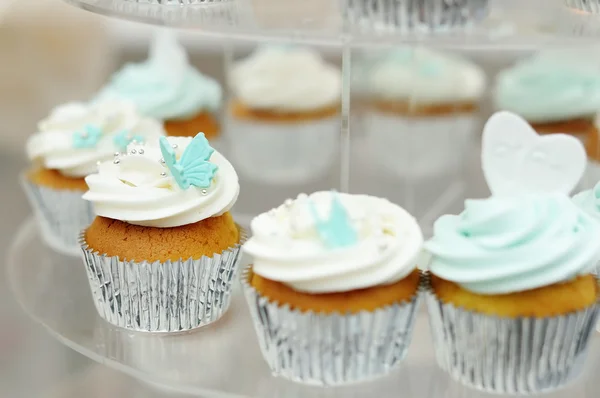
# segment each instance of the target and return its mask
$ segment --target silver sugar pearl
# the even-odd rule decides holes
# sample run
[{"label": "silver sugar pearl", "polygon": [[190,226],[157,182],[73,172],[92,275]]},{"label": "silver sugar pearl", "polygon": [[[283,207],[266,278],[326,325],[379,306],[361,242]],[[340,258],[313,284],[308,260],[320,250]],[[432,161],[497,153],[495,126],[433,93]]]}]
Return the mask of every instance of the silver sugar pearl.
[{"label": "silver sugar pearl", "polygon": [[144,149],[142,149],[140,148],[138,152],[140,154],[144,154]]},{"label": "silver sugar pearl", "polygon": [[132,155],[137,153],[136,149],[132,149],[131,152]]},{"label": "silver sugar pearl", "polygon": [[161,165],[165,166],[166,164],[165,160],[163,159],[165,158],[161,158],[159,161]]},{"label": "silver sugar pearl", "polygon": [[178,145],[176,144],[172,144],[172,148],[175,149],[179,148],[178,147]]},{"label": "silver sugar pearl", "polygon": [[120,156],[120,152],[115,152],[114,155],[114,157],[119,157]]},{"label": "silver sugar pearl", "polygon": [[166,177],[167,175],[167,173],[165,172],[161,172],[161,174],[159,174],[163,177]]},{"label": "silver sugar pearl", "polygon": [[202,189],[201,191],[202,195],[207,195],[208,193],[208,191],[206,189]]},{"label": "silver sugar pearl", "polygon": [[119,164],[120,162],[120,160],[119,159],[115,159],[113,163],[115,164]]}]

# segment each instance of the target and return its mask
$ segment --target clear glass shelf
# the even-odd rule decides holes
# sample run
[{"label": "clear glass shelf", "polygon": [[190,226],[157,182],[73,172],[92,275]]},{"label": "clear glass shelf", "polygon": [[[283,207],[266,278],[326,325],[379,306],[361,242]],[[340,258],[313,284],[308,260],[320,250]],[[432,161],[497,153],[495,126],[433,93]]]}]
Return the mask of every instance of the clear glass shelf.
[{"label": "clear glass shelf", "polygon": [[[435,363],[425,309],[420,312],[409,355],[404,364],[388,376],[372,382],[345,387],[324,389],[304,386],[272,377],[261,355],[243,298],[239,292],[235,294],[231,308],[224,318],[215,324],[187,334],[161,335],[138,334],[112,327],[98,317],[92,303],[84,268],[79,258],[66,257],[55,253],[43,245],[33,220],[29,219],[18,230],[8,255],[7,269],[10,284],[17,299],[28,314],[47,329],[50,334],[69,347],[105,365],[124,372],[165,391],[195,394],[208,398],[337,398],[389,398],[483,398],[492,396],[464,388],[438,369]],[[594,377],[594,370],[600,366],[600,340],[596,336],[585,374],[572,385],[561,391],[545,395],[549,398],[596,398],[600,380]]]},{"label": "clear glass shelf", "polygon": [[[156,4],[157,0],[64,0],[69,3],[86,10],[113,17],[151,24],[192,30],[199,34],[239,40],[266,41],[288,41],[330,45],[350,44],[356,46],[407,43],[445,47],[514,49],[553,46],[563,46],[580,43],[582,38],[589,38],[588,43],[593,43],[600,34],[600,19],[568,8],[562,0],[490,0],[487,8],[473,12],[472,21],[460,25],[461,29],[443,29],[434,34],[423,35],[421,30],[414,30],[395,23],[382,22],[369,11],[368,17],[347,17],[350,4],[360,3],[364,7],[370,7],[389,10],[389,4],[410,3],[387,0],[230,0],[212,3],[198,3],[194,0],[184,1],[180,4],[176,0],[162,1],[169,4]],[[439,0],[425,0],[442,4],[465,4],[469,2],[443,2]],[[486,0],[472,0],[470,4],[475,4]],[[386,14],[382,12],[380,18],[386,18]]]}]

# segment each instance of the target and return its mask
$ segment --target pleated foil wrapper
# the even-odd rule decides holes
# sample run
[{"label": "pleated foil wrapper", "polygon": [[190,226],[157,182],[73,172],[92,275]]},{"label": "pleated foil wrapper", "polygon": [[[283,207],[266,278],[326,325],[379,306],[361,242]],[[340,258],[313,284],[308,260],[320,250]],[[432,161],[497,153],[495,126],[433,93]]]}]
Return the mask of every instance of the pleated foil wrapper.
[{"label": "pleated foil wrapper", "polygon": [[356,314],[323,314],[293,310],[287,305],[280,305],[261,296],[248,282],[252,267],[246,267],[242,274],[242,282],[262,353],[274,376],[279,376],[296,382],[321,386],[334,386],[364,381],[386,375],[405,358],[411,341],[420,299],[420,289],[410,302],[385,307],[372,312],[363,312]]},{"label": "pleated foil wrapper", "polygon": [[275,122],[264,122],[240,120],[229,115],[226,119],[227,128],[231,153],[230,157],[234,163],[238,171],[254,181],[271,184],[289,184],[310,182],[330,173],[337,152],[340,128],[340,117],[333,117],[317,120],[285,123]]},{"label": "pleated foil wrapper", "polygon": [[488,0],[457,0],[453,1],[441,0],[342,0],[342,10],[345,18],[348,22],[361,30],[372,31],[388,31],[402,33],[442,32],[468,28],[486,17],[489,11]]},{"label": "pleated foil wrapper", "polygon": [[473,312],[442,303],[430,288],[425,293],[429,315],[431,331],[438,364],[454,378],[466,386],[490,393],[524,395],[548,392],[562,387],[580,375],[588,352],[590,340],[596,326],[598,314],[598,304],[594,305],[584,310],[566,315],[546,318],[501,318]]},{"label": "pleated foil wrapper", "polygon": [[565,0],[565,4],[569,7],[578,10],[593,14],[597,14],[600,13],[600,0]]},{"label": "pleated foil wrapper", "polygon": [[475,115],[468,113],[454,114],[446,116],[406,117],[372,110],[366,113],[364,117],[364,124],[371,153],[375,155],[372,160],[378,163],[389,171],[404,178],[420,179],[436,177],[460,171],[468,150],[475,144],[475,132],[479,121]]},{"label": "pleated foil wrapper", "polygon": [[42,237],[47,245],[54,250],[63,254],[78,256],[80,250],[78,240],[79,232],[91,223],[95,217],[92,205],[82,198],[83,192],[74,190],[58,190],[31,183],[26,176],[21,175],[21,184],[32,207]]},{"label": "pleated foil wrapper", "polygon": [[162,262],[158,261],[152,262],[120,261],[118,256],[107,256],[91,249],[85,241],[85,230],[80,233],[79,242],[88,277],[95,306],[100,316],[109,323],[126,329],[143,332],[179,332],[191,330],[214,322],[221,318],[229,307],[233,285],[239,270],[240,248],[247,238],[247,232],[240,227],[240,242],[233,247],[211,257],[205,256],[199,259],[193,259]]}]

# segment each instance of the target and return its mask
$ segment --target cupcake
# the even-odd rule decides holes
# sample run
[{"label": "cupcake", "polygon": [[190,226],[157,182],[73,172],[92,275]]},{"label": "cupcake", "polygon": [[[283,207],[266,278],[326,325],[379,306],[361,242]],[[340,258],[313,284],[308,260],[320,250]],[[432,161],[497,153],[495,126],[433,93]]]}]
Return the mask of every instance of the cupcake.
[{"label": "cupcake", "polygon": [[494,393],[513,394],[532,394],[559,388],[579,375],[588,352],[590,339],[597,320],[598,285],[593,272],[600,257],[600,224],[572,203],[568,196],[561,193],[537,193],[466,201],[463,214],[442,216],[434,225],[434,237],[424,244],[433,257],[428,267],[431,275],[427,293],[431,330],[438,364],[454,378],[468,386]]},{"label": "cupcake", "polygon": [[598,134],[595,117],[600,108],[600,71],[596,66],[577,57],[571,57],[554,52],[539,54],[501,72],[497,78],[494,96],[496,107],[516,113],[526,119],[539,134],[562,133],[573,135],[585,142]]},{"label": "cupcake", "polygon": [[421,231],[415,219],[404,210],[384,199],[363,195],[338,194],[334,192],[318,192],[309,196],[302,194],[295,200],[287,200],[284,205],[256,217],[251,224],[253,236],[243,247],[253,262],[243,273],[242,280],[263,355],[274,375],[305,383],[320,385],[336,385],[364,380],[385,375],[405,357],[411,338],[417,306],[420,274],[415,268],[423,240]]},{"label": "cupcake", "polygon": [[171,32],[160,32],[153,41],[148,61],[127,65],[114,75],[106,87],[101,90],[96,100],[119,98],[134,102],[142,114],[163,121],[167,135],[193,137],[199,132],[203,132],[209,140],[215,139],[220,133],[217,115],[222,99],[222,89],[217,81],[202,74],[190,65],[185,50],[177,41],[176,37]]},{"label": "cupcake", "polygon": [[271,46],[260,48],[247,58],[233,65],[230,75],[230,84],[233,98],[229,106],[228,118],[232,155],[247,176],[257,181],[269,183],[296,183],[309,181],[326,174],[334,161],[340,128],[339,108],[341,99],[341,78],[339,69],[324,62],[316,52],[306,48],[287,46]]},{"label": "cupcake", "polygon": [[27,154],[32,163],[31,168],[22,176],[22,183],[35,214],[43,237],[49,246],[62,253],[78,253],[77,237],[80,231],[92,221],[94,214],[90,205],[81,198],[87,187],[84,177],[96,171],[97,163],[112,158],[116,152],[125,151],[128,144],[132,141],[143,142],[156,139],[165,133],[159,122],[139,115],[132,104],[118,101],[110,101],[91,105],[80,103],[69,103],[56,108],[47,118],[39,123],[38,132],[31,136],[27,143]]},{"label": "cupcake", "polygon": [[434,51],[424,48],[397,48],[375,58],[366,78],[370,90],[365,122],[366,134],[373,153],[373,159],[395,174],[416,179],[457,171],[459,165],[458,160],[466,153],[474,139],[474,134],[478,121],[476,117],[480,101],[486,86],[486,78],[481,68],[471,62],[453,55]]},{"label": "cupcake", "polygon": [[228,308],[232,285],[237,269],[240,243],[244,241],[245,234],[234,221],[229,211],[236,201],[239,191],[238,177],[233,167],[222,155],[211,148],[203,134],[194,137],[165,137],[146,144],[130,144],[126,153],[100,165],[97,173],[85,178],[89,189],[82,197],[94,205],[97,216],[89,227],[80,234],[80,244],[95,304],[100,316],[111,324],[136,331],[169,332],[190,330],[218,320]]}]

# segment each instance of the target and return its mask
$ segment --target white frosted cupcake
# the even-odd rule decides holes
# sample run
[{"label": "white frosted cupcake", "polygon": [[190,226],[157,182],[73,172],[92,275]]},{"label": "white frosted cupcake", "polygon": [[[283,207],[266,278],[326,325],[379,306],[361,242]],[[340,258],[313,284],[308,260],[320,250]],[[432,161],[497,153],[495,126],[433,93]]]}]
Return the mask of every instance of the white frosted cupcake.
[{"label": "white frosted cupcake", "polygon": [[230,83],[233,98],[229,107],[228,120],[233,159],[244,173],[255,180],[272,183],[297,183],[317,178],[327,172],[335,157],[340,125],[339,112],[341,89],[341,78],[339,69],[324,62],[318,53],[305,47],[260,47],[247,58],[235,64],[231,72]]},{"label": "white frosted cupcake", "polygon": [[240,244],[245,240],[245,233],[235,223],[229,211],[236,201],[239,193],[238,177],[232,165],[222,155],[211,148],[203,134],[199,134],[194,139],[185,137],[162,137],[147,144],[130,144],[127,152],[114,160],[102,163],[97,173],[85,178],[89,189],[82,198],[94,204],[97,216],[88,228],[80,234],[79,241],[97,310],[104,319],[114,325],[138,331],[167,332],[190,330],[218,320],[225,312],[229,305],[232,282],[236,277]]},{"label": "white frosted cupcake", "polygon": [[156,139],[165,133],[160,123],[152,119],[142,117],[136,110],[133,104],[119,101],[109,101],[91,105],[80,103],[70,103],[58,107],[44,120],[39,123],[39,131],[30,137],[27,143],[27,154],[33,165],[23,176],[22,182],[39,223],[42,234],[48,244],[55,249],[67,253],[76,253],[78,249],[77,238],[79,232],[92,221],[94,214],[90,205],[80,198],[87,188],[84,178],[97,170],[97,163],[110,159],[117,153],[125,151],[128,144],[133,141],[142,142]]},{"label": "white frosted cupcake", "polygon": [[391,171],[403,176],[418,178],[436,175],[456,169],[459,165],[457,159],[461,159],[472,142],[477,123],[476,114],[486,86],[486,78],[482,70],[476,65],[459,57],[422,48],[399,48],[385,53],[373,65],[367,78],[370,95],[368,111],[365,119],[366,130],[375,159]]},{"label": "white frosted cupcake", "polygon": [[253,259],[242,278],[263,355],[274,374],[299,382],[322,385],[335,385],[365,380],[387,374],[405,357],[410,341],[416,312],[420,277],[416,267],[423,239],[421,231],[415,219],[402,208],[384,199],[363,195],[338,194],[334,192],[317,192],[309,196],[302,194],[279,207],[256,217],[251,224],[253,236],[242,248]]}]

